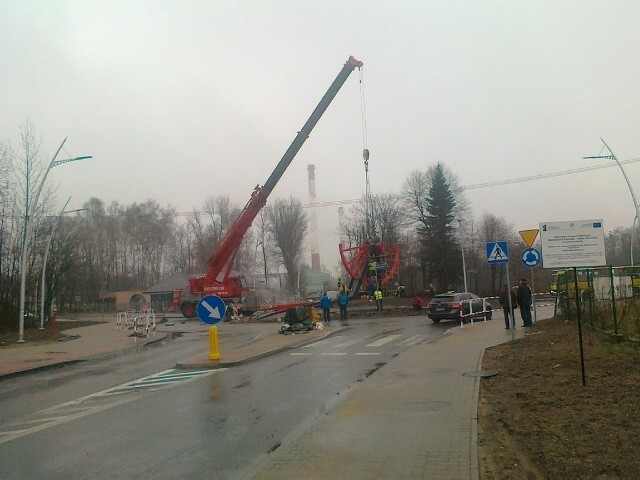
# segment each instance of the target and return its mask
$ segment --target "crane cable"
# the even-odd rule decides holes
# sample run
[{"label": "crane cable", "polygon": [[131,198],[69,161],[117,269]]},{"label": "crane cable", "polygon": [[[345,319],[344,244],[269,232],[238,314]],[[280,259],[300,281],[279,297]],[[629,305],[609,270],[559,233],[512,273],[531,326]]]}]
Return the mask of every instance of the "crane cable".
[{"label": "crane cable", "polygon": [[[364,91],[364,86],[363,67],[359,67],[359,79],[360,91],[361,113],[361,120],[363,129],[362,133],[363,141],[363,152],[368,150],[367,126],[366,121],[366,105]],[[365,160],[366,163],[368,160],[368,155],[367,153]]]},{"label": "crane cable", "polygon": [[364,80],[363,67],[359,67],[359,83],[360,93],[361,115],[362,133],[363,151],[363,155],[365,170],[365,213],[366,235],[370,235],[375,236],[373,221],[373,207],[371,203],[371,194],[368,169],[369,154],[366,115],[366,104],[364,90]]}]

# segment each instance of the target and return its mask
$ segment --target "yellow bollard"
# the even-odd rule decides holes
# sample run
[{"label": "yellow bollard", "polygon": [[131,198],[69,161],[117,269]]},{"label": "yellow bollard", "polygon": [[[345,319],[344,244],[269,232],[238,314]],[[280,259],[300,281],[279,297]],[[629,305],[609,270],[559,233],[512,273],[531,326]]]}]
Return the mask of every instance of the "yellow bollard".
[{"label": "yellow bollard", "polygon": [[209,360],[219,360],[221,357],[219,351],[219,347],[217,327],[215,326],[209,326],[209,337],[210,351],[208,356]]}]

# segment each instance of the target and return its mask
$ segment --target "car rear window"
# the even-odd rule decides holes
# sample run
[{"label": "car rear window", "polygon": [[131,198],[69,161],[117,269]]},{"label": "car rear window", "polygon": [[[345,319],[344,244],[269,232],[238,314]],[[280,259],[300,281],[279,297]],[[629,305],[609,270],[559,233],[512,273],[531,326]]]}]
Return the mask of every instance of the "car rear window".
[{"label": "car rear window", "polygon": [[438,295],[434,297],[435,302],[436,301],[443,302],[453,302],[454,300],[454,296],[450,295]]}]

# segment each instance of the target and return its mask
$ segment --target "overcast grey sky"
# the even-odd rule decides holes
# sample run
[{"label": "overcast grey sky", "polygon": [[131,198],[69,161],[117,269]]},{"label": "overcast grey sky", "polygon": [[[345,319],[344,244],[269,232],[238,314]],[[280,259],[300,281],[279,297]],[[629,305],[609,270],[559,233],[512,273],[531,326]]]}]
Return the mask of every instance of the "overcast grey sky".
[{"label": "overcast grey sky", "polygon": [[[127,204],[151,198],[184,212],[201,207],[208,196],[226,194],[244,205],[256,183],[263,184],[350,54],[362,61],[372,193],[398,192],[409,171],[441,160],[467,185],[594,165],[580,157],[600,153],[602,136],[621,160],[640,157],[640,11],[639,1],[386,1],[382,2],[336,1],[16,1],[0,0],[0,139],[16,141],[20,127],[28,117],[41,137],[48,157],[66,136],[68,155],[94,155],[94,160],[57,167],[51,174],[61,197],[73,196],[70,208],[77,208],[91,196]],[[518,229],[537,228],[539,222],[603,217],[606,230],[631,225],[636,212],[620,170],[614,168],[545,180],[468,191],[476,219],[485,211],[504,217]],[[307,202],[307,164],[316,164],[318,202],[357,198],[364,192],[359,74],[352,74],[272,194],[272,198],[294,195]],[[337,207],[325,207],[319,219],[326,235],[321,250],[323,262],[334,264]],[[640,163],[626,166],[632,184],[640,191]]]}]

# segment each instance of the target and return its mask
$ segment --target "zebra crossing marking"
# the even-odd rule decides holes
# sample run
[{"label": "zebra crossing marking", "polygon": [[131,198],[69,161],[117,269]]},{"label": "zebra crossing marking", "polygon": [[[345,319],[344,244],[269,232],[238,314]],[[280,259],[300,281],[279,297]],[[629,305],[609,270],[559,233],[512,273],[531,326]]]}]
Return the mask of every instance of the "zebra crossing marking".
[{"label": "zebra crossing marking", "polygon": [[[320,346],[325,345],[333,349],[341,349],[354,346],[354,345],[365,342],[368,337],[358,337],[343,341],[332,346],[327,344],[340,338],[342,336],[335,336],[307,345],[300,347],[303,349],[316,348]],[[428,338],[428,334],[415,334],[401,341],[394,346],[399,347],[410,347],[423,342]],[[395,341],[404,336],[401,334],[391,334],[383,337],[375,341],[366,344],[365,347],[370,348],[376,348]],[[326,356],[346,356],[347,352],[318,352],[317,355]],[[315,353],[307,350],[306,352],[299,351],[295,352],[290,352],[289,355],[294,356],[311,356]],[[358,352],[352,354],[359,356],[374,356],[381,355],[381,352]]]},{"label": "zebra crossing marking", "polygon": [[397,344],[397,346],[411,346],[415,345],[420,342],[428,336],[425,334],[417,334]]},{"label": "zebra crossing marking", "polygon": [[301,348],[317,348],[317,347],[327,343],[330,341],[334,341],[336,338],[340,338],[340,336],[338,336],[331,338],[331,337],[304,346]]},{"label": "zebra crossing marking", "polygon": [[63,424],[81,418],[122,405],[141,398],[140,393],[149,393],[176,385],[185,383],[226,370],[227,367],[215,370],[197,370],[185,372],[179,372],[174,369],[164,371],[81,397],[44,409],[29,415],[25,418],[16,420],[7,425],[0,427],[0,444]]},{"label": "zebra crossing marking", "polygon": [[361,338],[357,338],[343,342],[334,346],[334,348],[340,348],[349,347],[358,343],[359,343],[365,339],[367,337],[359,337]]},{"label": "zebra crossing marking", "polygon": [[395,340],[401,337],[403,335],[399,335],[395,334],[397,335],[389,335],[378,340],[374,342],[370,343],[365,346],[369,347],[378,347]]}]

